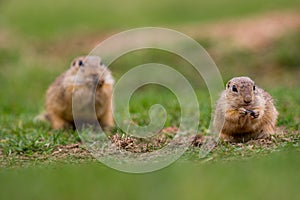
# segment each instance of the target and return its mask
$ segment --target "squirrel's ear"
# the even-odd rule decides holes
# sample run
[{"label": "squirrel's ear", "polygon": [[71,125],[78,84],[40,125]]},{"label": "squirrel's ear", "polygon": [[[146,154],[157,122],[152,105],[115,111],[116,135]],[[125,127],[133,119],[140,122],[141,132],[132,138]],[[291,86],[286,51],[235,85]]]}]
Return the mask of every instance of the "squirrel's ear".
[{"label": "squirrel's ear", "polygon": [[229,88],[230,86],[230,81],[228,81],[226,85],[226,88]]}]

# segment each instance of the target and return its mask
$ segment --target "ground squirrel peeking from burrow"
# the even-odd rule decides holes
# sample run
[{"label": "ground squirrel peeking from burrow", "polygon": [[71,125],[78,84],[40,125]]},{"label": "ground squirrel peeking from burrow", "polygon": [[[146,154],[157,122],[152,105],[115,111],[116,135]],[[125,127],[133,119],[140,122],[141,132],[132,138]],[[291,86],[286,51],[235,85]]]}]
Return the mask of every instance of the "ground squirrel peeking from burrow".
[{"label": "ground squirrel peeking from burrow", "polygon": [[217,103],[214,115],[214,128],[220,135],[220,139],[237,142],[243,142],[254,139],[266,138],[275,133],[275,127],[278,114],[271,96],[262,89],[256,86],[253,80],[248,77],[235,77],[227,82],[226,87]]},{"label": "ground squirrel peeking from burrow", "polygon": [[76,58],[73,60],[69,69],[58,77],[56,79],[49,87],[46,93],[46,112],[43,118],[49,121],[53,129],[64,129],[75,128],[74,116],[77,122],[95,123],[95,118],[104,130],[108,130],[113,127],[114,123],[112,111],[112,96],[114,80],[109,69],[102,63],[100,57],[96,56],[82,56]]}]

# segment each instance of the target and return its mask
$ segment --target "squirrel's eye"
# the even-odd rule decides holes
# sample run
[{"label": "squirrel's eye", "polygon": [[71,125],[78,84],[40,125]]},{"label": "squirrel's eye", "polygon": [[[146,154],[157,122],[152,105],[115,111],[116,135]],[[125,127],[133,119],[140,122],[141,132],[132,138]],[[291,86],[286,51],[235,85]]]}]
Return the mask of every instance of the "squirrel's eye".
[{"label": "squirrel's eye", "polygon": [[81,60],[79,60],[78,64],[79,66],[83,66],[83,61]]},{"label": "squirrel's eye", "polygon": [[254,84],[253,88],[254,92],[256,88]]},{"label": "squirrel's eye", "polygon": [[238,91],[235,85],[232,86],[232,91],[234,92],[238,92]]},{"label": "squirrel's eye", "polygon": [[100,65],[100,66],[104,65],[104,64],[101,60]]}]

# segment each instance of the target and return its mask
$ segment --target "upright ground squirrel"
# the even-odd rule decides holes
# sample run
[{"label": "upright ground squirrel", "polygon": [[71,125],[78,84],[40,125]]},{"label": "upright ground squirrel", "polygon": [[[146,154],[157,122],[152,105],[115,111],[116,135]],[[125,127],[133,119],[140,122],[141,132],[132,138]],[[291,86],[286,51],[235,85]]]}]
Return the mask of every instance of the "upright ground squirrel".
[{"label": "upright ground squirrel", "polygon": [[220,133],[220,138],[225,140],[234,141],[246,141],[252,139],[265,138],[274,133],[278,113],[274,105],[272,97],[262,89],[256,86],[253,80],[247,77],[235,77],[228,81],[225,91],[223,91],[220,98],[217,103],[214,118],[214,127],[216,131]]},{"label": "upright ground squirrel", "polygon": [[[111,102],[113,86],[114,81],[110,71],[107,67],[103,65],[100,58],[96,56],[82,56],[73,60],[69,69],[58,77],[56,79],[49,87],[46,94],[46,113],[45,118],[49,120],[53,129],[69,128],[74,127],[74,121],[73,112],[76,111],[76,120],[86,122],[93,121],[95,115],[102,128],[107,130],[114,125],[112,113],[112,102]],[[75,98],[77,102],[73,102]],[[93,112],[91,114],[91,107]]]}]

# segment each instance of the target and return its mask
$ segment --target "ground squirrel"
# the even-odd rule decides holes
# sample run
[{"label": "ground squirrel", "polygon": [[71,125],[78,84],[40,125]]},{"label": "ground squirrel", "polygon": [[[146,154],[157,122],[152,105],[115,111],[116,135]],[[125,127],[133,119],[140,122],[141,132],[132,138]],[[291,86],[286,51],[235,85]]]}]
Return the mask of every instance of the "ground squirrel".
[{"label": "ground squirrel", "polygon": [[[45,118],[50,122],[53,129],[74,128],[74,109],[76,109],[76,120],[87,122],[96,118],[102,128],[106,130],[112,127],[114,124],[112,113],[112,104],[111,100],[114,80],[109,69],[102,63],[100,58],[96,56],[82,56],[73,60],[69,69],[58,77],[56,79],[49,87],[46,94],[46,111]],[[77,102],[73,102],[75,98]]]},{"label": "ground squirrel", "polygon": [[217,132],[220,133],[220,138],[225,140],[234,141],[246,141],[252,139],[256,139],[269,137],[274,131],[278,113],[274,105],[272,97],[262,89],[256,86],[253,80],[248,77],[235,77],[227,82],[225,91],[223,91],[220,98],[217,103],[214,118],[214,127]]}]

